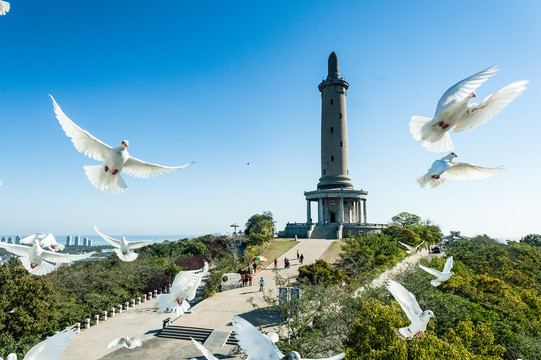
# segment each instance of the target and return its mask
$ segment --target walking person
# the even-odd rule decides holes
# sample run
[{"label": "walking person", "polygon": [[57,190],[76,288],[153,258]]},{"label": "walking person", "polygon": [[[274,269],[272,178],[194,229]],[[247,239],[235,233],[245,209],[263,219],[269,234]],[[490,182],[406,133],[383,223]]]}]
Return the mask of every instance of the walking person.
[{"label": "walking person", "polygon": [[303,264],[304,256],[302,253],[300,256],[300,260],[299,258],[300,261],[300,264]]},{"label": "walking person", "polygon": [[248,276],[249,286],[252,286],[252,278],[253,280],[252,274],[249,274]]},{"label": "walking person", "polygon": [[253,264],[253,269],[254,275],[256,273],[257,265],[257,264],[255,261]]},{"label": "walking person", "polygon": [[278,265],[278,261],[276,257],[274,260],[274,269],[278,270],[276,269],[278,269],[277,263]]},{"label": "walking person", "polygon": [[242,288],[243,287],[245,287],[246,281],[246,274],[243,274],[241,277]]},{"label": "walking person", "polygon": [[300,256],[299,250],[297,248],[296,257],[297,255],[297,260],[299,260]]},{"label": "walking person", "polygon": [[259,291],[263,291],[264,285],[265,283],[263,278],[261,278],[260,281],[260,286]]},{"label": "walking person", "polygon": [[284,259],[284,268],[288,268],[287,267],[288,260],[286,256]]}]

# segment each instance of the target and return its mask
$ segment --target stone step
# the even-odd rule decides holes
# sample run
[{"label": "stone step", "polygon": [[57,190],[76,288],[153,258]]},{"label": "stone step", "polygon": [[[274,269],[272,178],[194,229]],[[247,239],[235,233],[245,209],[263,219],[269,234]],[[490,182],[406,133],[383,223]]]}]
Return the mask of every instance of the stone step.
[{"label": "stone step", "polygon": [[[211,329],[183,326],[170,325],[160,331],[159,337],[176,339],[187,340],[193,339],[201,343],[205,343],[207,340],[215,330]],[[230,345],[236,345],[238,342],[233,331],[227,337],[225,344]],[[218,333],[214,336],[220,335],[222,334]]]}]

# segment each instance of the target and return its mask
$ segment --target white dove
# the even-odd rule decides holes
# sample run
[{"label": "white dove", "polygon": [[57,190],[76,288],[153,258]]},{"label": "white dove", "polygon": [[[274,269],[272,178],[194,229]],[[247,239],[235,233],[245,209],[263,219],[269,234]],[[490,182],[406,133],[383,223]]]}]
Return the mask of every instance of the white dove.
[{"label": "white dove", "polygon": [[397,242],[399,243],[408,249],[406,252],[406,253],[411,254],[416,253],[419,248],[425,241],[423,240],[421,243],[414,247],[411,246],[407,244],[403,243],[399,241]]},{"label": "white dove", "polygon": [[142,346],[143,344],[142,340],[136,336],[132,337],[127,336],[123,336],[116,339],[111,342],[108,346],[108,348],[111,348],[118,345],[122,345],[129,349],[134,349],[134,348]]},{"label": "white dove", "polygon": [[[235,336],[239,343],[239,346],[246,352],[248,359],[255,360],[302,360],[299,353],[295,351],[290,352],[284,356],[275,345],[269,336],[262,334],[259,330],[246,320],[235,314],[233,323],[235,331]],[[339,360],[345,358],[345,353],[341,353],[329,358],[323,358],[319,360]]]},{"label": "white dove", "polygon": [[19,256],[19,259],[24,267],[31,273],[35,275],[44,275],[53,271],[56,267],[51,262],[56,264],[65,263],[70,263],[74,261],[84,259],[91,256],[96,252],[87,253],[78,255],[62,254],[42,249],[39,244],[39,241],[35,240],[32,247],[28,246],[11,244],[0,242],[0,246],[10,252]]},{"label": "white dove", "polygon": [[410,321],[410,326],[401,328],[395,330],[396,334],[403,340],[409,340],[416,336],[423,339],[425,336],[424,332],[430,319],[431,318],[436,318],[431,310],[422,311],[414,295],[400,284],[392,280],[389,280],[386,285],[387,288],[398,302],[404,312]]},{"label": "white dove", "polygon": [[85,172],[92,185],[102,191],[110,193],[119,193],[124,191],[128,188],[120,174],[121,170],[129,175],[141,178],[148,178],[154,176],[173,172],[193,164],[193,162],[177,167],[169,167],[156,164],[148,163],[130,156],[127,150],[129,143],[127,140],[122,140],[119,146],[113,148],[93,136],[87,131],[82,129],[70,120],[62,111],[52,96],[50,95],[53,101],[56,116],[67,136],[70,137],[76,149],[84,155],[99,161],[103,161],[103,165],[98,165],[84,166]]},{"label": "white dove", "polygon": [[468,104],[471,98],[477,97],[475,90],[499,69],[494,65],[459,82],[447,90],[439,100],[433,119],[413,115],[410,122],[410,131],[414,138],[430,151],[442,152],[452,150],[453,145],[448,131],[461,132],[469,131],[491,119],[526,89],[527,81],[519,81],[511,83],[485,99],[479,104],[474,103]]},{"label": "white dove", "polygon": [[190,338],[192,342],[199,350],[205,357],[206,359],[211,360],[219,360],[219,359],[215,357],[212,353],[201,344],[192,338]]},{"label": "white dove", "polygon": [[0,15],[6,15],[7,11],[8,13],[10,9],[10,3],[5,1],[0,0]]},{"label": "white dove", "polygon": [[106,241],[113,246],[116,247],[115,252],[120,259],[124,261],[129,262],[134,261],[139,255],[131,250],[143,247],[153,242],[153,240],[133,241],[127,242],[124,236],[120,241],[109,236],[103,234],[94,226],[95,231]]},{"label": "white dove", "polygon": [[66,246],[58,243],[54,237],[52,233],[46,234],[39,232],[24,238],[19,242],[22,244],[33,244],[34,240],[39,241],[39,245],[43,248],[47,248],[53,251],[58,251],[56,250],[62,251]]},{"label": "white dove", "polygon": [[502,167],[494,168],[481,167],[467,163],[455,162],[454,164],[453,159],[458,156],[456,153],[452,152],[438,160],[434,161],[431,167],[426,174],[416,179],[421,188],[428,184],[433,188],[434,188],[442,184],[447,180],[443,177],[444,173],[447,178],[461,180],[480,179],[486,178],[497,174],[503,170]]},{"label": "white dove", "polygon": [[[26,354],[23,360],[58,360],[69,344],[75,335],[76,331],[75,327],[70,327],[50,337],[31,348]],[[16,355],[13,360],[17,359]],[[8,360],[10,359],[8,355]]]},{"label": "white dove", "polygon": [[436,276],[436,279],[431,280],[431,284],[435,287],[439,286],[442,282],[447,281],[452,275],[456,275],[451,270],[453,266],[453,257],[451,256],[447,258],[447,259],[442,272],[419,264],[419,267],[430,274]]},{"label": "white dove", "polygon": [[161,312],[176,312],[177,317],[181,315],[191,307],[187,300],[193,300],[203,277],[208,273],[208,264],[206,261],[203,268],[197,270],[187,271],[180,271],[176,276],[174,280],[169,294],[163,294],[158,296],[158,306]]}]

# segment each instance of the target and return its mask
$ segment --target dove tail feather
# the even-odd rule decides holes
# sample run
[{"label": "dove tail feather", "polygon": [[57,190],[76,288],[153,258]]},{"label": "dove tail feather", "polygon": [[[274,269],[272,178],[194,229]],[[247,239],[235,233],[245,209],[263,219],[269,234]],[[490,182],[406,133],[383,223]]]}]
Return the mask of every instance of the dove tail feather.
[{"label": "dove tail feather", "polygon": [[412,333],[408,327],[402,327],[404,328],[399,328],[395,329],[395,333],[403,340],[411,340],[415,334],[412,334]]},{"label": "dove tail feather", "polygon": [[109,172],[104,172],[104,165],[93,165],[89,166],[84,166],[85,172],[90,183],[98,189],[105,192],[110,193],[120,193],[128,189],[128,187],[124,181],[120,174],[113,175]]},{"label": "dove tail feather", "polygon": [[431,175],[426,174],[416,179],[417,183],[419,184],[421,188],[423,188],[428,184],[433,188],[439,186],[445,182],[446,180],[445,178],[441,177],[439,179],[435,179],[430,176]]},{"label": "dove tail feather", "polygon": [[28,258],[26,257],[19,257],[19,259],[24,268],[32,274],[40,276],[45,275],[55,270],[55,266],[52,264],[45,261],[42,261],[42,263],[32,268],[31,264]]},{"label": "dove tail feather", "polygon": [[437,280],[431,280],[430,282],[432,286],[436,287],[442,284],[441,283],[441,282]]},{"label": "dove tail feather", "polygon": [[138,254],[134,252],[131,252],[131,251],[124,255],[120,249],[115,249],[114,251],[121,260],[127,262],[131,262],[135,260],[138,256]]},{"label": "dove tail feather", "polygon": [[442,134],[438,134],[439,138],[436,138],[436,140],[432,140],[435,138],[434,136],[429,139],[423,140],[420,142],[421,146],[426,147],[428,151],[439,152],[444,152],[452,150],[454,148],[449,132],[445,132]]},{"label": "dove tail feather", "polygon": [[433,119],[417,116],[412,116],[409,124],[410,126],[410,132],[413,136],[416,141],[421,141],[422,139],[422,130],[425,125]]}]

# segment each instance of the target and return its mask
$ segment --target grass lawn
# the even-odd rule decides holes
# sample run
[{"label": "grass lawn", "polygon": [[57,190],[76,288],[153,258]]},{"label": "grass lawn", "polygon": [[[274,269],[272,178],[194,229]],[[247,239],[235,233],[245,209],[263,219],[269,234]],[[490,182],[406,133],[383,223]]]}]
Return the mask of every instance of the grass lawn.
[{"label": "grass lawn", "polygon": [[278,258],[281,256],[293,247],[299,243],[293,239],[287,238],[273,238],[270,242],[269,246],[262,255],[269,260],[258,264],[258,271],[264,268],[273,263],[274,258]]},{"label": "grass lawn", "polygon": [[331,245],[320,258],[320,259],[325,260],[331,264],[335,263],[340,259],[339,255],[341,251],[343,243],[341,240],[336,240],[338,241],[334,241]]}]

